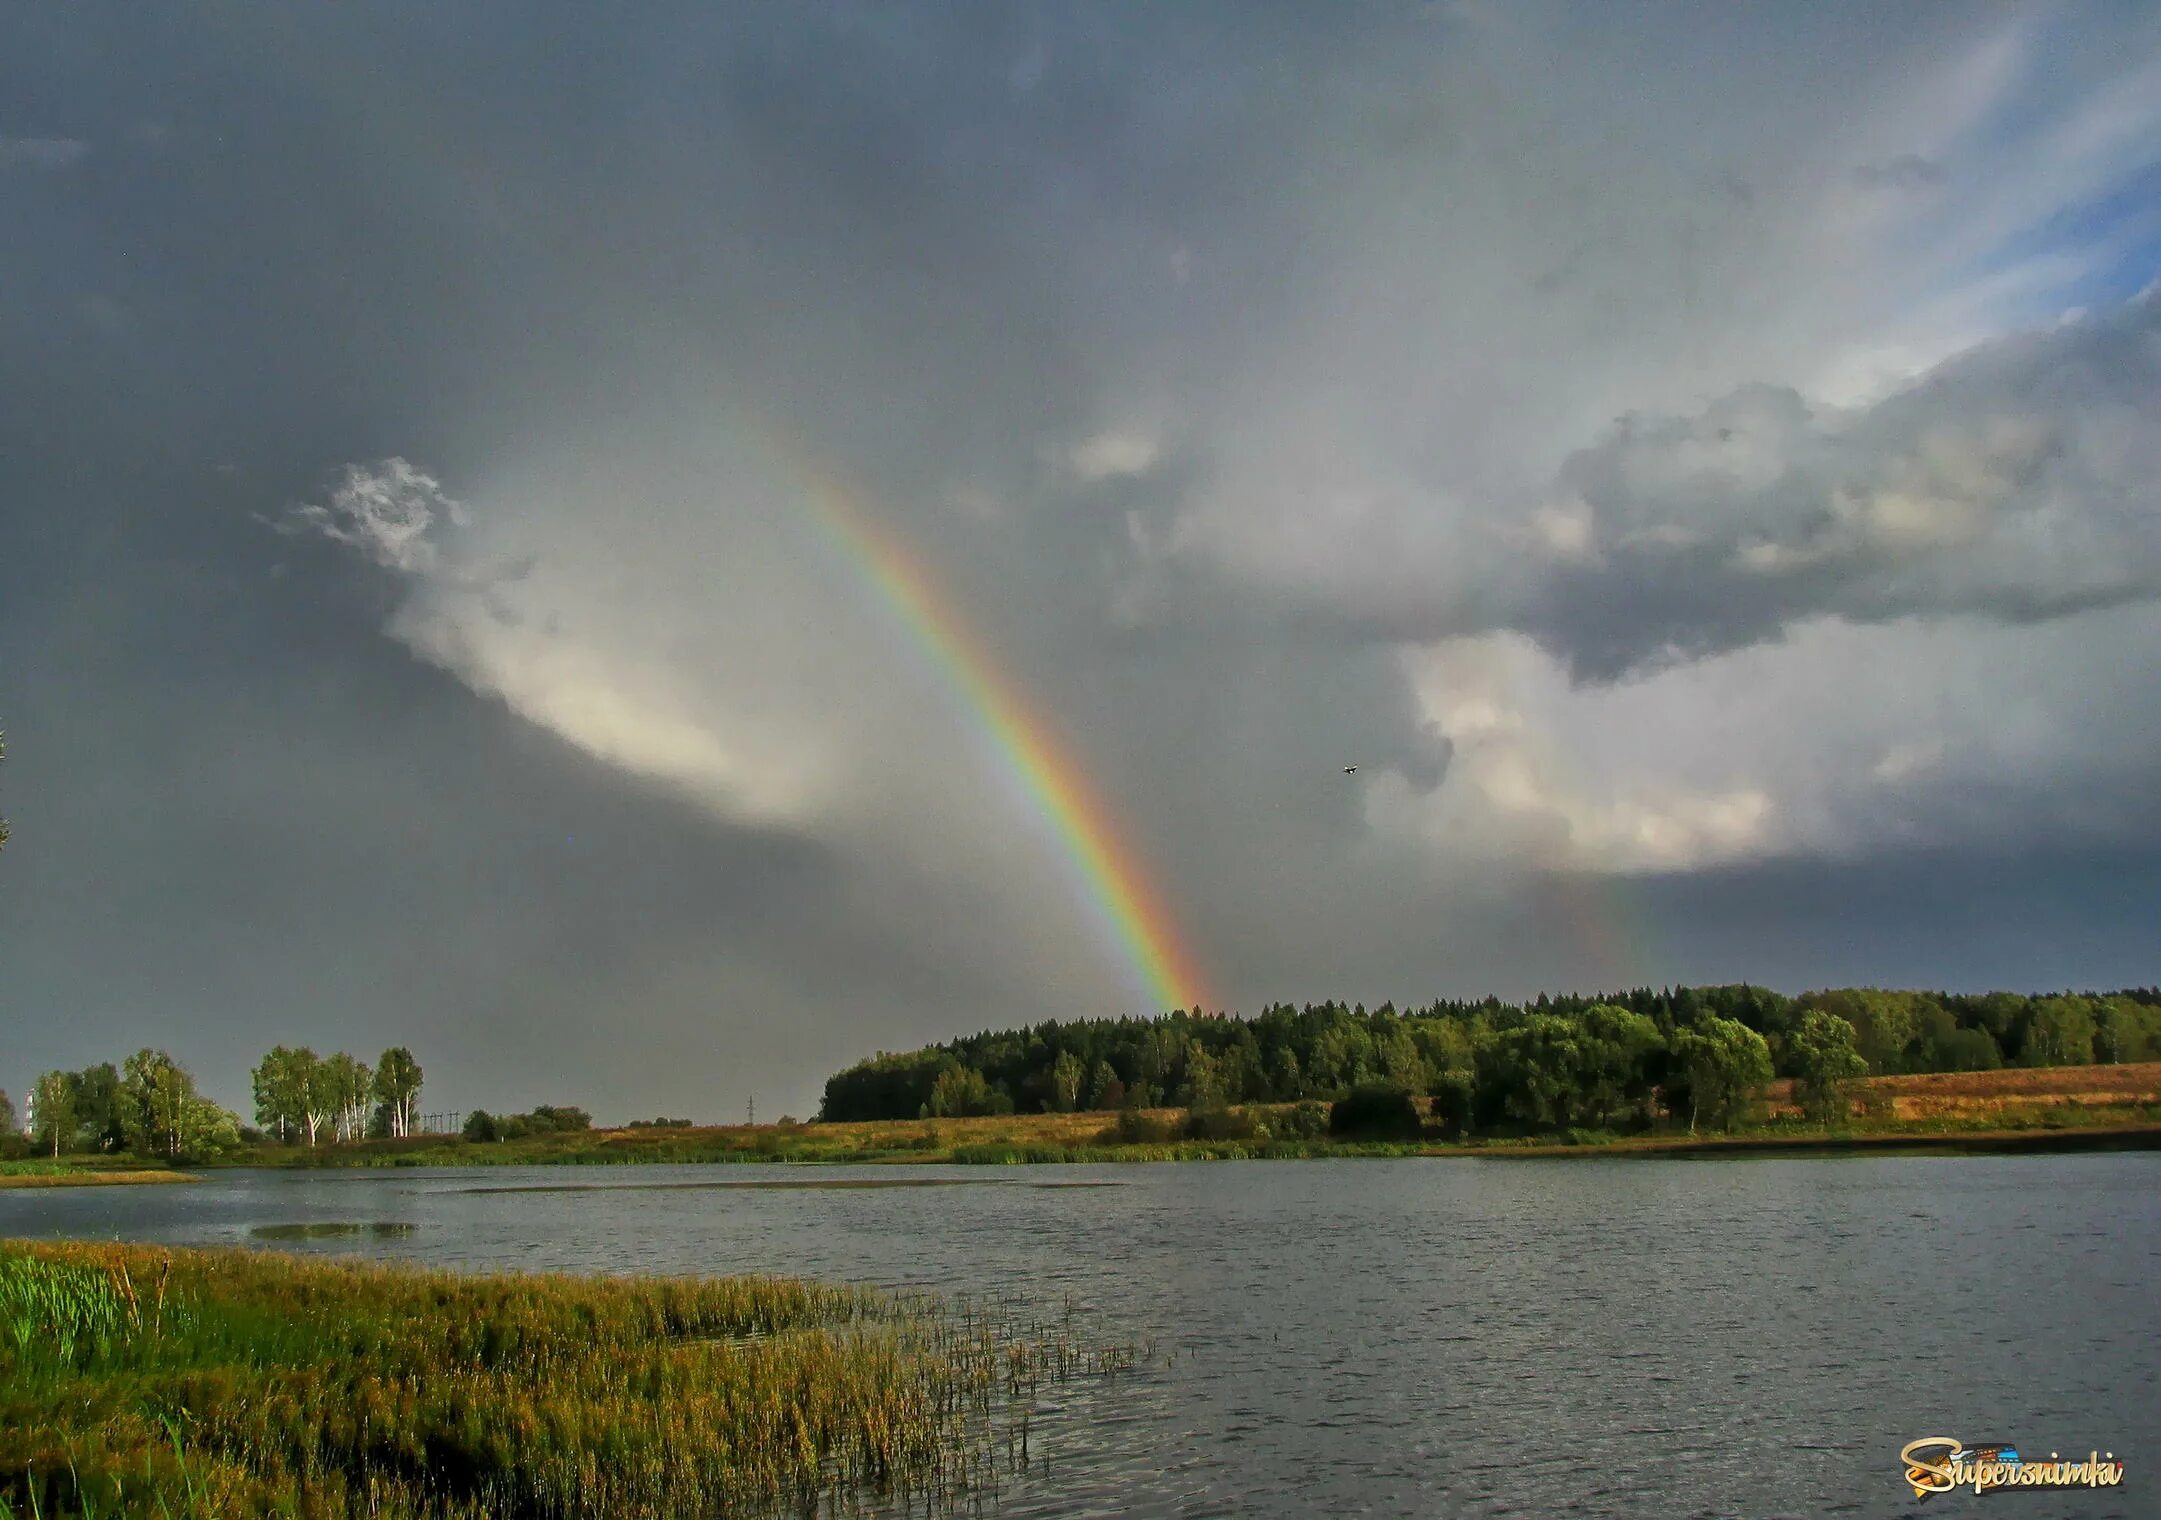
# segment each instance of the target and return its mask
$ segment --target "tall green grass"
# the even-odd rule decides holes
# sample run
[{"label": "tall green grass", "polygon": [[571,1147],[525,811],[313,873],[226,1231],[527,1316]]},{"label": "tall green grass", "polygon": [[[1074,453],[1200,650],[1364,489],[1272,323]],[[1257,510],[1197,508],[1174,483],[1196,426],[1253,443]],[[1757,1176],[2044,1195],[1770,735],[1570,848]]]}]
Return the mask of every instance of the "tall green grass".
[{"label": "tall green grass", "polygon": [[1004,1312],[777,1278],[608,1280],[545,1276],[471,1276],[232,1252],[159,1252],[122,1246],[0,1244],[0,1516],[661,1516],[756,1512],[872,1493],[947,1501],[996,1481],[999,1455],[1040,1385],[1124,1371],[1133,1353],[1089,1340],[1072,1319],[1026,1326]]}]

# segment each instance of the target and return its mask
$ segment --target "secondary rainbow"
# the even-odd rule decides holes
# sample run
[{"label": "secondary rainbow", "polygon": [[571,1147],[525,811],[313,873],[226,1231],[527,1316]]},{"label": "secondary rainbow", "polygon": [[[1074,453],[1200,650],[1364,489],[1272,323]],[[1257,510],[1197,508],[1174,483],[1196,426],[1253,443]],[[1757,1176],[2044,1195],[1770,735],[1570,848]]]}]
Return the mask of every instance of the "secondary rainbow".
[{"label": "secondary rainbow", "polygon": [[752,428],[809,500],[812,518],[832,544],[902,622],[979,724],[987,745],[1019,792],[1050,826],[1079,894],[1159,1011],[1212,1006],[1206,982],[1175,918],[1113,812],[1051,727],[999,667],[934,577],[904,542],[880,523],[843,479],[768,418]]}]

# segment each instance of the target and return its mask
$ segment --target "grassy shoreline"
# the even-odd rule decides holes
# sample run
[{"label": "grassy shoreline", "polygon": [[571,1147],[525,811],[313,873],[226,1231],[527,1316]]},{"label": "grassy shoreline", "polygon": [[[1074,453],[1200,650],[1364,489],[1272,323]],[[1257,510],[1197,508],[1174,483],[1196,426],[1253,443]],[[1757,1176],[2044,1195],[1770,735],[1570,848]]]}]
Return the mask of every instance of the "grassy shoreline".
[{"label": "grassy shoreline", "polygon": [[0,1161],[0,1190],[77,1186],[120,1185],[150,1185],[199,1181],[195,1175],[169,1168],[145,1165],[123,1158],[72,1158],[63,1162],[41,1159]]},{"label": "grassy shoreline", "polygon": [[1008,1435],[1024,1433],[1035,1392],[1051,1384],[1114,1376],[1134,1364],[1134,1349],[1093,1341],[1070,1316],[1037,1324],[957,1303],[777,1278],[685,1279],[453,1273],[246,1251],[0,1241],[0,1517],[55,1516],[593,1516],[770,1512],[877,1494],[953,1500],[997,1481]]},{"label": "grassy shoreline", "polygon": [[865,1124],[684,1132],[657,1140],[652,1131],[597,1131],[496,1143],[470,1143],[443,1138],[259,1151],[232,1158],[226,1165],[331,1168],[685,1164],[970,1164],[1433,1156],[1665,1156],[1773,1153],[1799,1155],[1899,1149],[2004,1153],[2161,1148],[2161,1104],[2064,1105],[1911,1120],[1859,1121],[1841,1130],[1779,1122],[1722,1135],[1670,1133],[1532,1135],[1381,1141],[1334,1138],[1171,1139],[1137,1143],[1106,1142],[1102,1115],[925,1121],[905,1126]]},{"label": "grassy shoreline", "polygon": [[189,1174],[170,1171],[142,1170],[112,1170],[33,1174],[0,1174],[0,1190],[90,1186],[151,1185],[195,1182],[201,1179]]}]

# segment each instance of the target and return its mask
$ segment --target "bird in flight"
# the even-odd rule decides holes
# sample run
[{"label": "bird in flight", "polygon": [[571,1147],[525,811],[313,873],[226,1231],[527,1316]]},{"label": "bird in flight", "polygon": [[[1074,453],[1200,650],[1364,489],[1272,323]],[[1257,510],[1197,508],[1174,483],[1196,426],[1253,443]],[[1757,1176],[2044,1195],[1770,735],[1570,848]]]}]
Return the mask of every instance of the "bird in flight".
[{"label": "bird in flight", "polygon": [[1357,773],[1358,766],[1351,765],[1343,768],[1344,774],[1348,775]]}]

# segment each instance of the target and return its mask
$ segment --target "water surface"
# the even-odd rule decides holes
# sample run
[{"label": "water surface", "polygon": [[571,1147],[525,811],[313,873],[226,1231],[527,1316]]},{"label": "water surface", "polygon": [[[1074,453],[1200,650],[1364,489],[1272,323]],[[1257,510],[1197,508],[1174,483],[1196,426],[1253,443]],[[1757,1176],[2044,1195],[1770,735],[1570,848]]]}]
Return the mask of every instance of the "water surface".
[{"label": "water surface", "polygon": [[[0,1235],[49,1234],[322,1251],[455,1266],[617,1272],[773,1272],[1027,1300],[1055,1314],[1069,1297],[1108,1336],[1158,1343],[1151,1369],[1106,1391],[1051,1390],[1030,1445],[1038,1465],[985,1509],[1000,1516],[1651,1516],[1988,1515],[2008,1520],[2160,1515],[2161,1155],[2039,1157],[1870,1157],[1836,1160],[1368,1160],[1014,1168],[665,1167],[214,1173],[194,1187],[0,1192]],[[2029,1457],[2112,1450],[2130,1469],[2119,1490],[1912,1497],[1896,1471],[1899,1446],[1927,1434],[2015,1444]],[[713,1186],[747,1183],[939,1183],[935,1186]]]}]

